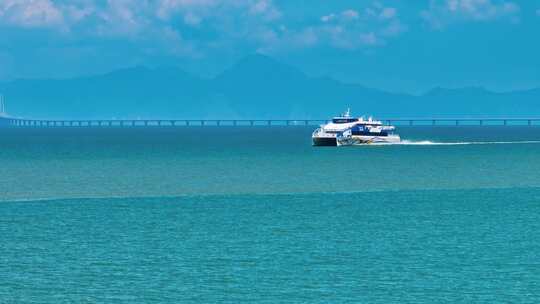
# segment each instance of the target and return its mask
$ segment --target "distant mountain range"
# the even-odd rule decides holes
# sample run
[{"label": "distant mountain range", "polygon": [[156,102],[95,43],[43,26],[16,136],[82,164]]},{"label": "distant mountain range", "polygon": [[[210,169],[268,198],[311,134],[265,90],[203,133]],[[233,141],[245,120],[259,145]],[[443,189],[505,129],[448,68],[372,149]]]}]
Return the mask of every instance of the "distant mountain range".
[{"label": "distant mountain range", "polygon": [[0,84],[0,91],[6,98],[8,111],[12,116],[55,119],[69,118],[104,119],[117,118],[238,119],[244,118],[263,119],[273,118],[277,119],[296,118],[316,119],[325,118],[341,112],[350,107],[354,114],[366,114],[381,117],[472,117],[503,116],[507,117],[528,116],[540,116],[540,89],[502,93],[494,93],[481,88],[444,89],[438,88],[420,96],[387,92],[358,85],[345,83],[327,77],[317,78],[309,77],[297,69],[262,55],[253,55],[245,58],[213,79],[205,79],[175,68],[163,68],[153,69],[138,67],[120,70],[102,75],[57,80],[43,79],[23,79]]}]

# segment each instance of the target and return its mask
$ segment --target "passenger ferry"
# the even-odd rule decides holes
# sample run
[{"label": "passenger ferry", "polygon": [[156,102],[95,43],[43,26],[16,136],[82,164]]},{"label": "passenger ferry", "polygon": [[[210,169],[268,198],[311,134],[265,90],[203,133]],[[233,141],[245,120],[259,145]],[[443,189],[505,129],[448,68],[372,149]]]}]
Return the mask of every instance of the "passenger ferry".
[{"label": "passenger ferry", "polygon": [[397,143],[401,141],[399,135],[394,134],[395,126],[386,126],[381,122],[370,117],[366,120],[362,117],[358,118],[352,117],[349,110],[347,112],[339,116],[333,118],[331,122],[321,126],[312,133],[313,146],[339,146],[359,144],[388,143]]}]

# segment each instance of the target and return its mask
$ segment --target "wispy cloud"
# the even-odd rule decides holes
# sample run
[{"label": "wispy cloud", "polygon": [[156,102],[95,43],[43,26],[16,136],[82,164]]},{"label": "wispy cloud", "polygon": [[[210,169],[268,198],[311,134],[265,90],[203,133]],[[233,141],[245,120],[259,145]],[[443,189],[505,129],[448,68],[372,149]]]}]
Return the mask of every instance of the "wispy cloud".
[{"label": "wispy cloud", "polygon": [[[320,18],[321,24],[312,27],[309,33],[316,36],[318,44],[325,44],[338,48],[351,49],[384,44],[389,37],[394,36],[407,30],[407,27],[402,23],[398,17],[398,10],[393,7],[386,7],[376,1],[374,4],[362,9],[348,9],[341,12],[328,14],[324,15]],[[310,41],[316,40],[312,38]]]},{"label": "wispy cloud", "polygon": [[[179,16],[189,25],[196,25],[205,20],[227,19],[233,17],[242,17],[246,18],[253,17],[260,18],[260,20],[267,21],[279,19],[283,13],[275,6],[271,0],[237,0],[233,1],[221,0],[158,0],[156,13],[158,17],[164,20],[170,20]],[[191,21],[198,20],[195,22]]]},{"label": "wispy cloud", "polygon": [[349,9],[337,14],[335,13],[328,14],[321,17],[320,20],[325,23],[335,21],[341,21],[345,22],[359,19],[359,12],[355,10],[351,9]]},{"label": "wispy cloud", "polygon": [[401,22],[396,8],[383,5],[380,1],[367,6],[352,7],[341,11],[331,11],[318,17],[304,16],[305,20],[294,20],[272,0],[69,0],[0,0],[0,26],[7,25],[25,30],[40,28],[74,37],[78,40],[105,41],[116,40],[139,44],[141,49],[181,56],[201,57],[206,52],[222,51],[227,52],[241,47],[268,53],[296,50],[317,47],[329,47],[345,49],[354,49],[385,44],[387,40],[407,30],[406,26]]},{"label": "wispy cloud", "polygon": [[475,21],[488,21],[498,19],[507,19],[516,22],[519,20],[520,7],[516,3],[512,2],[497,0],[431,0],[429,9],[422,11],[421,15],[429,24],[435,28],[442,28],[449,24],[456,22]]},{"label": "wispy cloud", "polygon": [[146,1],[128,0],[107,0],[106,6],[99,9],[93,17],[93,23],[95,27],[96,33],[102,36],[129,36],[134,37],[145,30],[150,24],[146,11],[148,9]]},{"label": "wispy cloud", "polygon": [[0,3],[0,22],[13,26],[19,26],[27,28],[42,27],[49,27],[61,25],[64,21],[64,17],[62,12],[51,0],[2,0]]}]

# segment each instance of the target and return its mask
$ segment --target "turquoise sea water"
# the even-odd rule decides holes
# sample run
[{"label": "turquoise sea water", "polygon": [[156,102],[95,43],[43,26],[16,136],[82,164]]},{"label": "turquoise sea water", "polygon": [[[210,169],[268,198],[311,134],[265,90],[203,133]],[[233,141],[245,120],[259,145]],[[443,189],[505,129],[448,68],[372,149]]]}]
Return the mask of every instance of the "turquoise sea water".
[{"label": "turquoise sea water", "polygon": [[251,302],[274,303],[430,303],[463,302],[536,303],[540,301],[540,127],[476,127],[405,127],[400,129],[405,145],[319,148],[310,147],[311,128],[294,127],[139,129],[34,129],[0,130],[0,303],[228,303]]}]

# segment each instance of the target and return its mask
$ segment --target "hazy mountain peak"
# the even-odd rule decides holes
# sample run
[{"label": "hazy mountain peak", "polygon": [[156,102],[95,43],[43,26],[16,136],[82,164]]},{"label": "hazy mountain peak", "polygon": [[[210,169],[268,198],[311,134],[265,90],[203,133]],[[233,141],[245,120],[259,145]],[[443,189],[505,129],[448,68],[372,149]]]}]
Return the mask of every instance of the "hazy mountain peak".
[{"label": "hazy mountain peak", "polygon": [[494,93],[488,90],[483,87],[475,86],[467,86],[469,87],[454,88],[450,88],[436,87],[427,92],[424,96],[437,96],[451,94],[451,95],[460,94],[494,94]]},{"label": "hazy mountain peak", "polygon": [[24,117],[45,118],[130,118],[137,117],[160,118],[211,118],[215,119],[240,118],[254,119],[259,118],[325,118],[351,107],[357,115],[370,114],[381,117],[464,116],[487,116],[538,115],[538,101],[540,97],[540,89],[518,92],[494,93],[480,87],[470,87],[454,89],[436,88],[421,96],[386,92],[353,84],[345,84],[329,77],[310,78],[296,68],[261,54],[255,54],[244,58],[211,81],[191,75],[176,67],[151,68],[140,66],[122,69],[101,75],[60,80],[21,80],[0,84],[0,91],[7,97],[10,114]]}]

